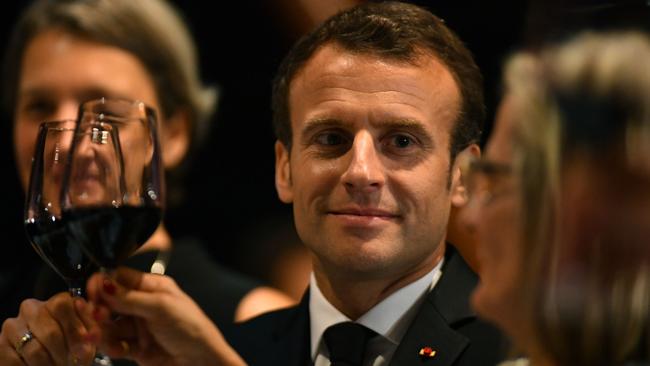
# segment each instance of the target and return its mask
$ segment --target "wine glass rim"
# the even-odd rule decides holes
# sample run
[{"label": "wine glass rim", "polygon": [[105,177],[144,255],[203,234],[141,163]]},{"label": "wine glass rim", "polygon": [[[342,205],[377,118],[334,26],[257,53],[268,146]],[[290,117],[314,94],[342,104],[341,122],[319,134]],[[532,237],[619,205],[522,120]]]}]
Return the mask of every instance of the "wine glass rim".
[{"label": "wine glass rim", "polygon": [[119,103],[130,104],[133,106],[137,106],[146,115],[152,116],[157,119],[156,109],[150,105],[143,101],[138,99],[132,99],[124,97],[116,96],[115,97],[111,96],[108,97],[105,96],[86,100],[80,103],[79,108],[79,117],[83,111],[90,107],[104,104],[104,105],[110,102]]},{"label": "wine glass rim", "polygon": [[67,122],[72,123],[76,123],[76,120],[72,118],[64,118],[62,119],[50,120],[44,121],[40,123],[41,128],[54,129],[60,130],[61,131],[70,130],[74,130],[74,127],[70,128],[66,128],[54,127],[56,126],[63,123]]},{"label": "wine glass rim", "polygon": [[125,97],[107,97],[103,96],[103,97],[94,98],[86,100],[80,103],[80,106],[84,107],[83,106],[91,104],[105,104],[109,102],[113,102],[128,103],[136,105],[142,105],[147,108],[154,109],[150,105],[143,101],[138,99],[132,99]]}]

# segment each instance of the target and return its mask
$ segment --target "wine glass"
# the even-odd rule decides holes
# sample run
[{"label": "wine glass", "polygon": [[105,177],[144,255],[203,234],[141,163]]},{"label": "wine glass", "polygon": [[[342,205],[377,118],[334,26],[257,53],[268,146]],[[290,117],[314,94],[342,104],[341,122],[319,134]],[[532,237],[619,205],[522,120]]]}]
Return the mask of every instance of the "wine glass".
[{"label": "wine glass", "polygon": [[43,260],[51,266],[59,276],[64,279],[72,296],[83,296],[84,292],[86,279],[96,268],[78,244],[70,240],[62,219],[60,203],[61,186],[68,158],[68,154],[75,127],[75,120],[60,120],[40,123],[32,165],[24,213],[24,225],[27,236],[33,247]]},{"label": "wine glass", "polygon": [[105,270],[110,272],[125,261],[132,253],[146,241],[160,224],[164,205],[164,183],[155,111],[142,102],[122,99],[101,98],[81,103],[61,194],[62,216],[73,240],[79,244],[95,263]]}]

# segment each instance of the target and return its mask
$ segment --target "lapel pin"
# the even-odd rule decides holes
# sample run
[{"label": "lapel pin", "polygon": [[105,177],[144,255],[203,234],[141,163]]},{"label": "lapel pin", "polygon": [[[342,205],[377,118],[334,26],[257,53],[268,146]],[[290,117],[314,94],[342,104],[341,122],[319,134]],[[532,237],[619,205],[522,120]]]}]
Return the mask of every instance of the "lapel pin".
[{"label": "lapel pin", "polygon": [[419,354],[422,358],[432,358],[436,355],[436,351],[434,350],[430,347],[424,347],[420,349]]}]

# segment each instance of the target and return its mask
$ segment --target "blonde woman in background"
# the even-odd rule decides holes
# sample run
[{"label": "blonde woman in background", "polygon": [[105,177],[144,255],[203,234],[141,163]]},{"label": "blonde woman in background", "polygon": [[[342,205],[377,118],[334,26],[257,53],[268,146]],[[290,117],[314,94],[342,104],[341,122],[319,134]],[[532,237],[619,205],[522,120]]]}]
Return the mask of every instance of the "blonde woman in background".
[{"label": "blonde woman in background", "polygon": [[538,55],[522,53],[514,56],[507,65],[505,72],[506,91],[497,119],[495,129],[482,158],[469,164],[470,200],[465,219],[480,239],[479,252],[481,283],[474,293],[473,304],[479,313],[499,326],[509,335],[517,349],[527,357],[511,362],[516,365],[551,366],[645,365],[650,362],[648,341],[650,300],[649,245],[650,229],[650,40],[646,34],[632,33],[584,33],[561,45],[547,48]]}]

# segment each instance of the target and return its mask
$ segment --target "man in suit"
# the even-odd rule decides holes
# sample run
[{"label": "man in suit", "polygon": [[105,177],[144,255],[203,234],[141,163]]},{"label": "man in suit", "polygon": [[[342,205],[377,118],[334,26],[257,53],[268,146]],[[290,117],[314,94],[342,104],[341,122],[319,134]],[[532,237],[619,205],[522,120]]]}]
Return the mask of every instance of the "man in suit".
[{"label": "man in suit", "polygon": [[444,242],[451,205],[461,205],[465,200],[457,157],[461,154],[479,154],[478,141],[484,114],[481,76],[470,53],[441,20],[422,8],[402,3],[367,3],[332,17],[293,46],[280,67],[273,89],[274,126],[278,139],[276,143],[276,187],[281,201],[292,204],[297,232],[312,254],[314,268],[308,292],[297,307],[267,314],[243,324],[228,340],[250,365],[330,365],[332,352],[324,334],[331,325],[343,322],[361,323],[371,336],[364,343],[363,365],[400,365],[424,363],[430,365],[488,365],[498,363],[501,349],[499,332],[477,319],[469,306],[469,295],[478,280],[458,254]]},{"label": "man in suit", "polygon": [[[274,84],[273,102],[276,143],[276,187],[281,201],[292,204],[297,232],[313,257],[313,273],[308,291],[298,306],[260,316],[242,324],[225,338],[238,353],[229,348],[218,331],[181,290],[166,277],[119,270],[116,283],[97,275],[89,281],[89,297],[94,304],[102,303],[122,316],[121,321],[136,317],[139,332],[126,339],[124,327],[113,334],[104,327],[108,355],[129,356],[143,362],[165,358],[195,364],[222,360],[223,364],[276,365],[406,365],[469,366],[497,364],[501,355],[501,337],[495,329],[476,318],[468,299],[478,279],[458,253],[445,243],[450,207],[465,203],[459,155],[479,155],[478,141],[484,114],[481,76],[470,53],[441,20],[420,7],[403,3],[386,2],[363,4],[332,17],[296,44],[283,61]],[[108,319],[109,311],[100,307],[92,313],[96,320]]]}]

